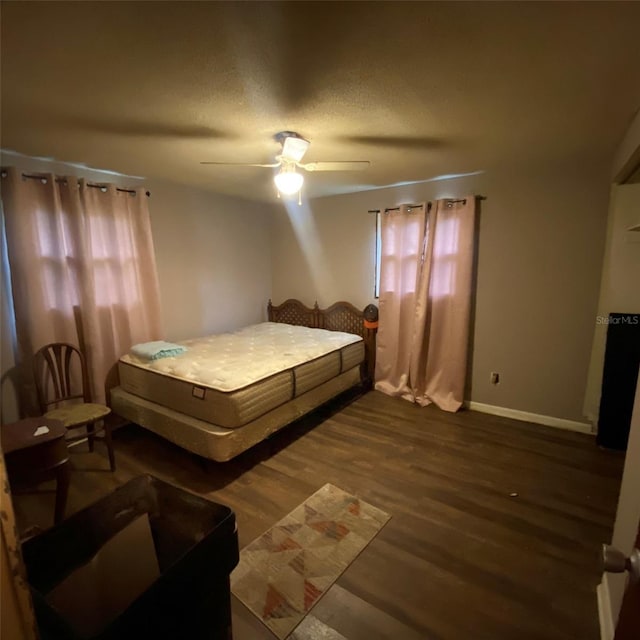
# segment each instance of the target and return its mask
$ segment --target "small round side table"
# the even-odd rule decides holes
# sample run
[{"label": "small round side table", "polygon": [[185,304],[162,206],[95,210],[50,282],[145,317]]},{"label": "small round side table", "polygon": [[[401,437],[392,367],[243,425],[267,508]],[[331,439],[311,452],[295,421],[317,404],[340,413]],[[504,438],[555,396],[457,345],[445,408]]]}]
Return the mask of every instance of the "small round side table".
[{"label": "small round side table", "polygon": [[[53,475],[56,479],[56,494],[54,522],[58,523],[63,519],[67,500],[70,477],[69,455],[65,439],[66,429],[61,421],[41,417],[24,419],[17,422],[1,426],[0,433],[2,447],[5,457],[7,472],[10,481],[28,479]],[[35,435],[39,427],[46,427],[47,431],[40,429],[42,435]]]}]

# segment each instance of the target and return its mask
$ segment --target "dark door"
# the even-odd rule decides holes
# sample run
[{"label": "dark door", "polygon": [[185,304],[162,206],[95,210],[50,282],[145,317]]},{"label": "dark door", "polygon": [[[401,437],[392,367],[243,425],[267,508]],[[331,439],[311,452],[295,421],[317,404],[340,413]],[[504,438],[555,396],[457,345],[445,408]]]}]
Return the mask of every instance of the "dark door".
[{"label": "dark door", "polygon": [[640,314],[612,313],[608,317],[608,324],[597,439],[599,445],[606,448],[621,450],[626,450],[629,433],[640,361]]}]

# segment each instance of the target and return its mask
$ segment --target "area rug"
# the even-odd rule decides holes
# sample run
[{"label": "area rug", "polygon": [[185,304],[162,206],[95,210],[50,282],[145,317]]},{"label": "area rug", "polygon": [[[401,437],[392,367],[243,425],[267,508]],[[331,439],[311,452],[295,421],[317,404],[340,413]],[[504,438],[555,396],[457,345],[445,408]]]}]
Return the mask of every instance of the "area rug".
[{"label": "area rug", "polygon": [[330,484],[326,484],[303,503],[265,533],[241,551],[239,564],[231,575],[232,592],[281,640],[288,636],[320,598],[377,534],[390,518],[387,513]]}]

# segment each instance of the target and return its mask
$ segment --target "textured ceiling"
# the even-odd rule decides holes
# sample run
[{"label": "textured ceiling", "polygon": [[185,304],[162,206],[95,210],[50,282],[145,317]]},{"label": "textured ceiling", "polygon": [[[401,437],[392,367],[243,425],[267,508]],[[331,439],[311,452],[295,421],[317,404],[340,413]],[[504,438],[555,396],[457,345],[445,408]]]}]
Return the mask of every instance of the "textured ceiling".
[{"label": "textured ceiling", "polygon": [[640,3],[488,3],[364,2],[348,3],[70,2],[2,2],[2,147],[30,155],[45,156],[138,176],[162,178],[250,198],[274,200],[271,169],[200,166],[199,160],[269,162],[278,150],[271,136],[279,130],[295,130],[312,141],[305,160],[371,160],[367,172],[307,174],[307,195],[317,196],[451,174],[505,169],[524,170],[609,161],[640,101]]}]

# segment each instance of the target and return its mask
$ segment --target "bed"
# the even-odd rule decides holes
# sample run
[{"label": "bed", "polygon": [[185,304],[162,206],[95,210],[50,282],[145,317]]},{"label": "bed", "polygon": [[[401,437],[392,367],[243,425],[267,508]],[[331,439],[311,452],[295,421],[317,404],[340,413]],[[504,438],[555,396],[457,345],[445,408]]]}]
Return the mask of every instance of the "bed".
[{"label": "bed", "polygon": [[276,306],[269,301],[267,322],[243,328],[236,331],[182,342],[187,352],[176,356],[153,361],[143,361],[128,353],[118,363],[120,385],[111,391],[111,406],[114,412],[196,454],[220,462],[231,459],[293,421],[355,385],[370,388],[374,372],[377,308],[371,304],[362,312],[348,302],[338,302],[325,309],[307,307],[301,301],[290,299]]}]

